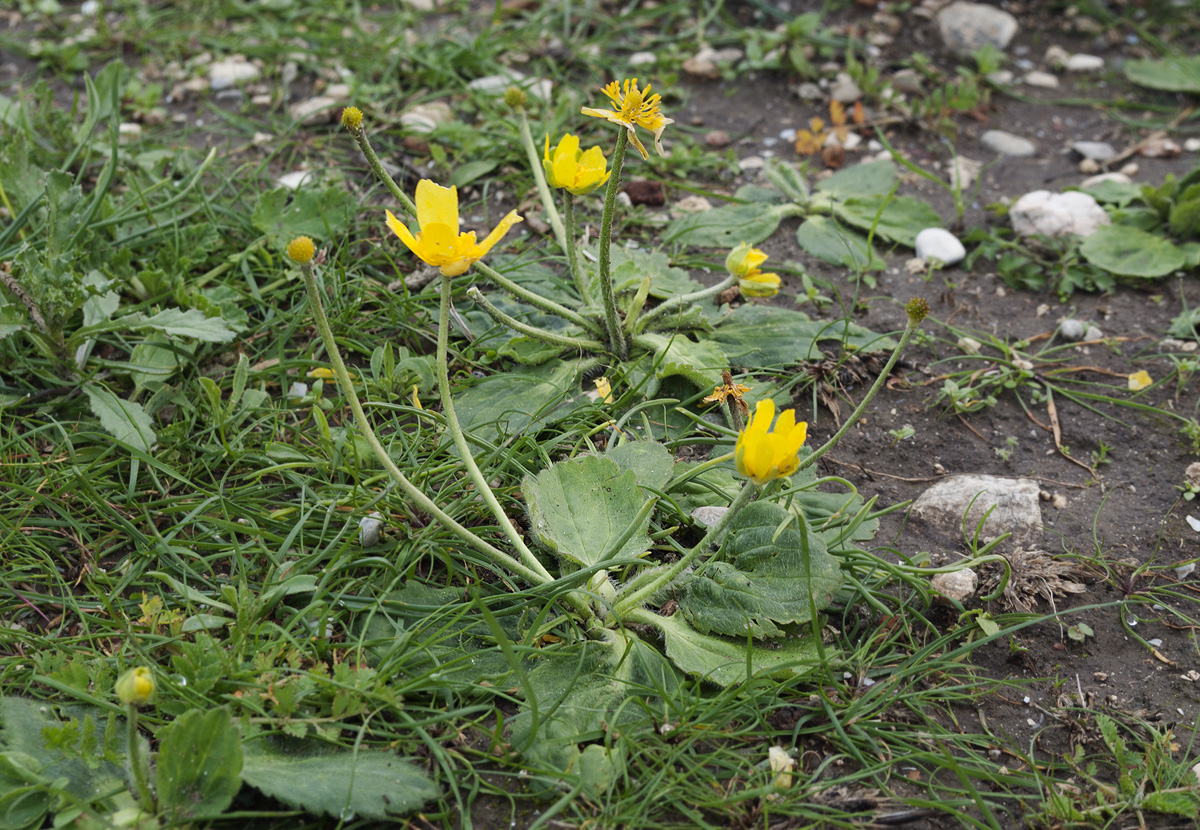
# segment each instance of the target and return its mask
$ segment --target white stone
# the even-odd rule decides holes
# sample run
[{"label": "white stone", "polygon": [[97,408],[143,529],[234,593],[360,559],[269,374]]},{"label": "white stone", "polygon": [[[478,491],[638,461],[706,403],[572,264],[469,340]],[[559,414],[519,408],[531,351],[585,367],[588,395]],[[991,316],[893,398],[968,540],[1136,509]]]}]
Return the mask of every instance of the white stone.
[{"label": "white stone", "polygon": [[761,169],[765,166],[765,160],[760,156],[752,155],[739,161],[738,164],[741,170],[746,171]]},{"label": "white stone", "polygon": [[272,134],[263,132],[255,132],[252,138],[252,142],[253,146],[260,147],[264,146],[275,140],[275,138]]},{"label": "white stone", "polygon": [[978,524],[994,505],[981,530],[982,537],[996,537],[1011,531],[1015,543],[1035,543],[1041,535],[1042,527],[1037,482],[1027,479],[1014,479],[983,475],[953,475],[939,481],[921,494],[911,508],[913,517],[961,539],[964,517],[969,533],[973,535]]},{"label": "white stone", "polygon": [[937,20],[942,40],[950,50],[961,57],[968,57],[973,52],[989,44],[1003,51],[1018,31],[1018,22],[1013,15],[989,5],[966,2],[955,2],[939,11]]},{"label": "white stone", "polygon": [[1056,89],[1059,87],[1059,80],[1055,75],[1045,72],[1036,70],[1027,73],[1023,78],[1023,82],[1027,85],[1041,88]]},{"label": "white stone", "polygon": [[859,100],[862,96],[862,91],[847,72],[838,72],[830,89],[830,97],[835,101],[845,104],[850,104]]},{"label": "white stone", "polygon": [[1082,53],[1070,55],[1063,64],[1064,69],[1071,72],[1095,72],[1102,71],[1105,66],[1105,62],[1103,58],[1098,56]]},{"label": "white stone", "polygon": [[378,544],[381,540],[383,527],[383,523],[380,518],[381,514],[378,512],[372,512],[369,516],[361,518],[359,525],[359,538],[360,546],[365,547],[370,547]]},{"label": "white stone", "polygon": [[1001,130],[989,130],[982,135],[980,141],[984,147],[999,154],[1017,157],[1030,157],[1036,153],[1036,145],[1029,140]]},{"label": "white stone", "polygon": [[261,74],[261,70],[253,64],[242,60],[228,59],[211,64],[209,68],[209,85],[213,92],[228,88],[240,83],[256,80]]},{"label": "white stone", "polygon": [[1084,341],[1099,341],[1104,338],[1103,331],[1098,327],[1093,325],[1088,327],[1084,335]]},{"label": "white stone", "polygon": [[1188,152],[1196,152],[1200,151],[1200,138],[1196,137],[1192,137],[1185,140],[1183,145],[1183,149]]},{"label": "white stone", "polygon": [[143,128],[140,124],[129,122],[119,124],[118,128],[119,140],[122,142],[128,142],[135,141],[141,138],[143,132]]},{"label": "white stone", "polygon": [[1200,532],[1200,521],[1190,515],[1186,517],[1187,522],[1192,529],[1197,532]]},{"label": "white stone", "polygon": [[915,242],[915,252],[917,257],[928,260],[937,260],[946,265],[954,265],[966,257],[966,250],[962,243],[950,232],[940,228],[927,228],[918,233]]},{"label": "white stone", "polygon": [[1043,62],[1050,66],[1056,67],[1063,66],[1071,55],[1059,45],[1051,45],[1046,51],[1043,58]]},{"label": "white stone", "polygon": [[993,85],[1002,87],[1012,85],[1015,75],[1010,70],[998,70],[986,75],[986,80]]},{"label": "white stone", "polygon": [[818,100],[824,97],[824,93],[819,85],[809,82],[805,82],[793,87],[793,93],[803,100],[810,101]]},{"label": "white stone", "polygon": [[1112,220],[1091,195],[1078,191],[1056,194],[1040,189],[1026,194],[1010,207],[1009,215],[1014,230],[1019,236],[1042,235],[1054,237],[1071,233],[1086,237],[1102,226],[1110,224]]},{"label": "white stone", "polygon": [[1076,342],[1083,339],[1085,332],[1084,324],[1080,321],[1073,319],[1067,319],[1062,321],[1059,327],[1059,333],[1064,339],[1072,342]]},{"label": "white stone", "polygon": [[1128,184],[1132,183],[1130,177],[1122,173],[1116,172],[1097,174],[1088,178],[1081,182],[1080,187],[1085,189],[1093,187],[1107,181]]},{"label": "white stone", "polygon": [[655,53],[646,51],[632,53],[627,59],[628,65],[633,67],[656,64],[659,58]]},{"label": "white stone", "polygon": [[298,399],[305,397],[308,393],[308,386],[306,383],[298,381],[294,381],[291,385],[287,395],[288,398]]},{"label": "white stone", "polygon": [[294,190],[298,188],[309,181],[313,175],[311,171],[305,170],[298,170],[282,175],[277,179],[277,183],[281,186]]},{"label": "white stone", "polygon": [[1185,579],[1195,571],[1196,565],[1194,562],[1174,568],[1174,571],[1178,579]]},{"label": "white stone", "polygon": [[697,195],[689,195],[673,203],[670,212],[671,218],[679,218],[684,215],[708,211],[714,209],[711,203],[707,198]]},{"label": "white stone", "polygon": [[941,596],[960,603],[964,602],[973,596],[978,586],[978,576],[973,570],[966,568],[946,573],[936,574],[930,581],[930,587]]},{"label": "white stone", "polygon": [[690,515],[693,520],[706,527],[711,527],[717,524],[729,509],[727,506],[702,506],[694,509]]},{"label": "white stone", "polygon": [[983,166],[982,162],[974,160],[964,156],[956,156],[949,165],[949,181],[952,188],[965,191],[975,182]]},{"label": "white stone", "polygon": [[98,0],[87,0],[83,3],[82,3],[79,10],[81,15],[88,17],[95,16],[99,14],[101,6]]},{"label": "white stone", "polygon": [[1116,150],[1109,142],[1087,141],[1078,141],[1071,144],[1071,149],[1078,153],[1085,158],[1100,162],[1105,162],[1116,156]]},{"label": "white stone", "polygon": [[982,347],[980,341],[967,337],[962,337],[957,340],[957,345],[965,354],[978,355]]},{"label": "white stone", "polygon": [[1200,490],[1200,462],[1195,462],[1189,464],[1184,473],[1184,479],[1187,484],[1191,485],[1193,489]]},{"label": "white stone", "polygon": [[411,132],[419,134],[426,134],[431,132],[439,126],[453,122],[455,118],[454,112],[447,103],[440,101],[431,101],[414,106],[399,116],[400,123]]},{"label": "white stone", "polygon": [[299,122],[306,127],[330,122],[334,119],[335,114],[344,103],[344,99],[336,99],[322,95],[298,102],[289,107],[289,114],[293,120]]}]

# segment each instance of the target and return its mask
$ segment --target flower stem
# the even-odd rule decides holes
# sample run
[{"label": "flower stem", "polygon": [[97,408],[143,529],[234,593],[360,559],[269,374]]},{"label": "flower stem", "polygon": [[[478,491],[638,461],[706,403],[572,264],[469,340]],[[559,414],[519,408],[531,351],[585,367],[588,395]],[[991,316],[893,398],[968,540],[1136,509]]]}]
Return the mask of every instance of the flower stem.
[{"label": "flower stem", "polygon": [[567,254],[570,270],[578,291],[586,307],[594,304],[591,294],[586,275],[582,270],[580,265],[577,248],[577,229],[575,213],[575,197],[570,191],[564,190],[564,211],[566,219]]},{"label": "flower stem", "polygon": [[610,253],[612,230],[616,204],[616,196],[620,187],[620,178],[628,139],[626,130],[620,129],[611,162],[611,173],[605,198],[599,241],[599,277],[610,348],[621,360],[627,359],[629,351],[628,343],[620,326],[617,311],[614,290],[612,282]]},{"label": "flower stem", "polygon": [[543,297],[521,286],[505,277],[485,263],[478,262],[473,266],[482,273],[491,281],[518,299],[575,324],[583,329],[598,335],[603,333],[601,328],[595,321],[584,317],[571,309]]},{"label": "flower stem", "polygon": [[728,509],[714,525],[709,528],[702,540],[670,567],[644,586],[628,596],[621,596],[616,600],[613,613],[618,619],[629,610],[636,608],[650,596],[673,581],[703,553],[720,540],[735,516],[744,506],[750,502],[759,488],[753,482],[747,481]]},{"label": "flower stem", "polygon": [[[533,554],[499,502],[475,461],[456,414],[449,383],[448,368],[448,336],[450,325],[450,310],[451,278],[442,274],[436,357],[439,388],[445,419],[458,452],[477,491],[516,550],[523,565],[538,574],[541,582],[551,582],[553,578]],[[478,303],[482,297],[480,292],[475,298]],[[485,309],[489,306],[484,300],[481,304]]]},{"label": "flower stem", "polygon": [[834,447],[851,427],[857,422],[868,405],[886,382],[889,375],[900,355],[904,350],[917,326],[909,321],[896,348],[881,371],[873,385],[851,415],[845,419],[841,428],[827,441],[819,448],[806,458],[802,459],[797,471],[802,470],[812,465],[821,457]]},{"label": "flower stem", "polygon": [[157,807],[150,784],[148,760],[143,754],[138,732],[138,712],[137,705],[130,702],[127,706],[127,752],[131,776],[134,781],[141,809],[145,812],[152,815],[157,812]]},{"label": "flower stem", "polygon": [[357,129],[349,130],[376,177],[384,184],[396,200],[411,217],[416,217],[416,207],[412,200],[402,191],[393,179],[382,166],[370,143],[364,126],[360,125]]},{"label": "flower stem", "polygon": [[316,283],[313,267],[306,263],[301,269],[315,320],[339,386],[351,409],[358,429],[383,467],[415,506],[436,519],[463,542],[478,551],[495,564],[508,570],[535,585],[544,584],[551,581],[546,575],[528,567],[477,536],[446,513],[408,479],[392,460],[379,440],[366,416],[349,375],[330,327]]},{"label": "flower stem", "polygon": [[530,129],[529,123],[523,108],[518,108],[516,111],[520,135],[528,156],[530,167],[533,173],[539,196],[557,240],[563,251],[569,255],[568,246],[570,242],[561,218],[553,201]]},{"label": "flower stem", "polygon": [[521,322],[501,311],[489,302],[477,286],[471,286],[467,293],[485,312],[499,323],[525,335],[553,345],[584,351],[602,351],[605,345],[599,341],[562,335]]},{"label": "flower stem", "polygon": [[737,283],[738,278],[735,274],[730,276],[713,286],[691,293],[670,298],[643,316],[636,327],[636,331],[640,333],[661,317],[678,308],[720,293],[730,288]]}]

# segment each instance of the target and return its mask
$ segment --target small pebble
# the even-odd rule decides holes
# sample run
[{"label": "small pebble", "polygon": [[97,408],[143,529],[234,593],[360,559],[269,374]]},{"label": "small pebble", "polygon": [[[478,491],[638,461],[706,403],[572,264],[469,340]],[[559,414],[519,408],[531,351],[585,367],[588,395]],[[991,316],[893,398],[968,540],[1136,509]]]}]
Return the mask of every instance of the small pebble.
[{"label": "small pebble", "polygon": [[1102,71],[1105,66],[1105,62],[1103,58],[1098,56],[1080,53],[1069,56],[1063,64],[1063,68],[1069,72],[1095,72]]},{"label": "small pebble", "polygon": [[378,512],[372,512],[369,516],[361,518],[359,525],[359,542],[362,547],[370,547],[379,544],[382,534],[383,524],[380,518],[381,514]]},{"label": "small pebble", "polygon": [[712,130],[705,135],[705,142],[707,146],[716,149],[727,147],[731,142],[731,138],[727,132],[720,130]]},{"label": "small pebble", "polygon": [[1062,321],[1059,327],[1059,332],[1064,339],[1069,341],[1076,342],[1084,338],[1085,328],[1083,323],[1074,319],[1067,319]]}]

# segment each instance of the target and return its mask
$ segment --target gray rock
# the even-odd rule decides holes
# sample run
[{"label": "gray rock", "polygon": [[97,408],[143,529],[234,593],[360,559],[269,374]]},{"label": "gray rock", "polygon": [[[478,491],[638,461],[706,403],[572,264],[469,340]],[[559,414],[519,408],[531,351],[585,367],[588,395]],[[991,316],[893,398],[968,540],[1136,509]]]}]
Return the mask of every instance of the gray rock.
[{"label": "gray rock", "polygon": [[1055,89],[1059,88],[1059,82],[1057,77],[1053,74],[1041,71],[1030,71],[1022,78],[1026,85],[1042,88]]},{"label": "gray rock", "polygon": [[1073,72],[1095,72],[1102,71],[1105,66],[1105,62],[1103,58],[1098,56],[1087,54],[1072,54],[1064,61],[1063,66],[1065,70]]},{"label": "gray rock", "polygon": [[382,536],[383,524],[380,518],[381,514],[378,512],[372,512],[369,516],[361,518],[359,525],[359,542],[362,547],[370,547],[379,544]]},{"label": "gray rock", "polygon": [[1104,337],[1103,331],[1098,327],[1093,325],[1088,327],[1083,338],[1087,341],[1098,341],[1103,339]]},{"label": "gray rock", "polygon": [[967,2],[955,2],[940,11],[936,17],[942,40],[951,51],[962,57],[968,57],[973,52],[987,45],[1003,50],[1009,43],[1018,31],[1018,22],[1013,15],[992,6]]},{"label": "gray rock", "polygon": [[401,124],[412,132],[419,134],[426,134],[432,132],[437,126],[455,121],[455,115],[450,105],[442,101],[433,101],[416,105],[401,115],[399,119]]},{"label": "gray rock", "polygon": [[1086,237],[1102,226],[1112,223],[1110,217],[1089,194],[1077,191],[1055,194],[1045,190],[1040,190],[1025,194],[1010,207],[1009,215],[1014,231],[1020,236],[1040,235],[1059,236],[1071,233]]},{"label": "gray rock", "polygon": [[341,99],[336,99],[322,95],[298,102],[289,107],[289,114],[293,120],[297,121],[306,126],[328,123],[334,120],[335,115],[346,102]]},{"label": "gray rock", "polygon": [[996,86],[1007,86],[1012,84],[1015,76],[1010,70],[998,70],[990,73],[986,76],[986,80],[990,83]]},{"label": "gray rock", "polygon": [[261,74],[261,70],[253,64],[245,61],[231,58],[211,64],[209,68],[209,83],[211,90],[216,91],[228,88],[240,83],[256,80]]},{"label": "gray rock", "polygon": [[654,52],[642,51],[631,54],[628,59],[628,64],[634,67],[648,65],[652,65],[658,62],[658,57]]},{"label": "gray rock", "polygon": [[813,101],[823,99],[824,93],[818,85],[810,82],[805,82],[793,87],[793,92],[801,99],[807,101]]},{"label": "gray rock", "polygon": [[1038,483],[1028,479],[1014,479],[983,475],[954,475],[941,480],[922,493],[910,509],[913,517],[929,525],[943,530],[956,537],[961,537],[964,519],[969,533],[974,535],[974,529],[987,513],[991,510],[981,529],[981,537],[996,537],[1007,532],[1013,533],[1013,541],[1019,544],[1036,543],[1042,531]]},{"label": "gray rock", "polygon": [[830,95],[832,99],[844,104],[850,104],[859,100],[862,96],[862,92],[850,75],[844,72],[838,72],[830,89]]},{"label": "gray rock", "polygon": [[945,265],[952,265],[964,259],[966,254],[963,244],[950,232],[940,228],[927,228],[918,233],[915,240],[915,252],[917,257],[927,260],[936,260]]},{"label": "gray rock", "polygon": [[1081,321],[1073,319],[1067,319],[1062,321],[1059,327],[1059,333],[1064,339],[1072,342],[1076,342],[1082,340],[1085,334],[1085,329],[1084,325]]},{"label": "gray rock", "polygon": [[910,69],[903,69],[896,72],[892,77],[892,85],[896,91],[904,93],[917,94],[923,90],[923,79],[918,73]]},{"label": "gray rock", "polygon": [[706,527],[712,527],[728,512],[729,508],[725,506],[702,506],[694,509],[690,515],[693,520]]},{"label": "gray rock", "polygon": [[977,589],[979,580],[977,574],[968,568],[935,575],[930,582],[930,586],[936,593],[949,600],[961,603],[971,598]]},{"label": "gray rock", "polygon": [[999,154],[1016,157],[1030,157],[1036,153],[1036,145],[1027,139],[1001,130],[989,130],[982,135],[980,141],[985,148]]},{"label": "gray rock", "polygon": [[1071,149],[1078,153],[1085,158],[1100,162],[1104,162],[1109,160],[1116,156],[1116,150],[1112,145],[1106,142],[1086,141],[1078,141],[1071,144]]}]

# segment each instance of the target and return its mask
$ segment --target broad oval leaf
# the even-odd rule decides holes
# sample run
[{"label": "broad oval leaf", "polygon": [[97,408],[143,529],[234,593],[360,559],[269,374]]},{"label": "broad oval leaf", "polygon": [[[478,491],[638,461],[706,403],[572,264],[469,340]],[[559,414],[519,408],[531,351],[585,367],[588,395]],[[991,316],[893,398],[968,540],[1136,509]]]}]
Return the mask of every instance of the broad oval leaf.
[{"label": "broad oval leaf", "polygon": [[158,755],[156,781],[159,805],[170,821],[182,823],[198,819],[217,817],[229,807],[241,786],[242,760],[241,736],[227,707],[222,707],[206,711],[195,709],[186,712],[159,732],[160,742]]},{"label": "broad oval leaf", "polygon": [[761,203],[750,203],[716,208],[712,210],[685,215],[671,222],[667,227],[663,237],[664,242],[699,247],[731,248],[743,242],[753,245],[763,242],[775,232],[784,214],[780,207]]},{"label": "broad oval leaf", "polygon": [[148,452],[155,442],[156,438],[150,417],[139,403],[119,398],[106,388],[86,384],[84,391],[89,400],[92,411],[99,419],[102,428],[118,440],[144,452]]},{"label": "broad oval leaf", "polygon": [[1184,251],[1163,237],[1146,231],[1121,225],[1102,226],[1084,240],[1080,246],[1080,252],[1092,264],[1118,275],[1148,278],[1155,278],[1165,276],[1184,267],[1186,260]]}]

